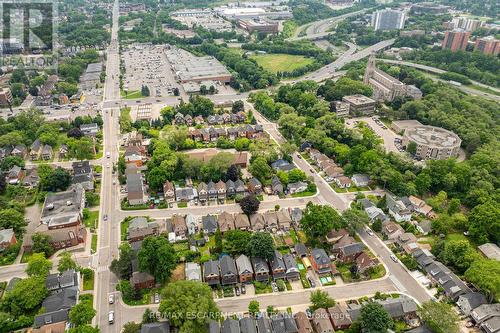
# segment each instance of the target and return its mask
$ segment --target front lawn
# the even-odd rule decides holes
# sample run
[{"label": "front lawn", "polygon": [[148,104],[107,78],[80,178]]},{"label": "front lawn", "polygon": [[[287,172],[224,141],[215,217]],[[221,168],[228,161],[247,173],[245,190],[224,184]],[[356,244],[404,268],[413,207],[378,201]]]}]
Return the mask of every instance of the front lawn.
[{"label": "front lawn", "polygon": [[180,202],[177,204],[178,208],[187,208],[187,203],[185,202]]},{"label": "front lawn", "polygon": [[367,272],[370,279],[376,279],[381,278],[386,275],[386,271],[383,265],[381,264],[378,265],[373,268],[368,270],[368,272]]},{"label": "front lawn", "polygon": [[91,247],[92,250],[95,254],[97,247],[97,234],[92,234]]},{"label": "front lawn", "polygon": [[263,282],[253,281],[253,282],[255,289],[255,294],[259,294],[272,293],[272,288],[269,282]]},{"label": "front lawn", "polygon": [[274,73],[283,72],[291,72],[297,69],[308,65],[313,63],[315,61],[311,58],[307,58],[303,56],[284,54],[257,54],[255,55],[251,55],[250,58],[255,60],[260,66],[269,71]]},{"label": "front lawn", "polygon": [[84,219],[83,221],[86,227],[95,229],[98,227],[99,215],[99,211],[92,211],[86,210],[84,213]]},{"label": "front lawn", "polygon": [[316,192],[310,191],[305,191],[303,192],[291,194],[291,197],[296,198],[301,197],[305,197],[312,196],[316,194]]},{"label": "front lawn", "polygon": [[127,91],[121,90],[121,92],[120,93],[122,98],[127,99],[138,99],[144,97],[142,94],[143,93],[139,90],[133,91]]},{"label": "front lawn", "polygon": [[94,286],[94,271],[89,269],[89,270],[84,273],[84,277],[83,288],[84,291],[89,290],[93,290]]}]

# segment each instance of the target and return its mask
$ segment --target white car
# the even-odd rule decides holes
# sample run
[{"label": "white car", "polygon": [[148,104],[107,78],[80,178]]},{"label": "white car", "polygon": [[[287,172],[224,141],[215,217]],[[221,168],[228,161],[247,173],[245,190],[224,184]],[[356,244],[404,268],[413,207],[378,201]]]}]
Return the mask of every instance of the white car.
[{"label": "white car", "polygon": [[374,234],[372,230],[368,228],[367,227],[366,231],[368,235],[373,236]]},{"label": "white car", "polygon": [[157,293],[155,293],[154,296],[154,303],[157,304],[160,302],[160,295]]},{"label": "white car", "polygon": [[114,302],[114,296],[113,294],[109,294],[108,298],[108,302],[109,304],[113,304]]},{"label": "white car", "polygon": [[110,325],[114,323],[114,311],[110,311],[108,314],[108,322]]},{"label": "white car", "polygon": [[390,257],[393,261],[397,263],[398,261],[397,257],[393,254],[391,254]]}]

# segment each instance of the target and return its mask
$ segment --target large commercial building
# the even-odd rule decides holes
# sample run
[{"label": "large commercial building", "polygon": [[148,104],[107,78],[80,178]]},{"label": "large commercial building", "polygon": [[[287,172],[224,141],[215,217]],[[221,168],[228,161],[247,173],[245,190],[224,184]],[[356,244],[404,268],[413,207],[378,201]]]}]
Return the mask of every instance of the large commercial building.
[{"label": "large commercial building", "polygon": [[273,34],[277,34],[279,31],[279,26],[278,22],[271,21],[262,19],[243,19],[238,21],[238,25],[243,29],[244,29],[250,33],[256,32],[260,33]]},{"label": "large commercial building", "polygon": [[406,128],[402,140],[402,145],[408,149],[410,144],[414,143],[416,146],[415,156],[427,160],[429,159],[440,160],[458,156],[461,140],[455,133],[438,127],[422,125],[421,126]]},{"label": "large commercial building", "polygon": [[492,36],[482,38],[478,38],[475,43],[474,51],[478,51],[483,53],[484,54],[493,55],[495,56],[499,54],[500,50],[500,40],[497,39]]},{"label": "large commercial building", "polygon": [[443,39],[442,48],[445,49],[449,49],[453,52],[460,50],[465,51],[467,45],[470,37],[470,32],[466,31],[462,29],[456,29],[452,31],[446,31],[444,41]]},{"label": "large commercial building", "polygon": [[166,56],[171,65],[171,68],[175,71],[176,79],[181,83],[208,81],[206,80],[218,81],[224,83],[228,83],[231,78],[231,74],[224,65],[220,63],[217,59],[211,56],[198,57],[182,49],[172,46],[171,48],[166,50]]},{"label": "large commercial building", "polygon": [[257,8],[235,7],[231,8],[225,7],[221,7],[216,9],[217,14],[224,17],[229,20],[250,19],[259,19],[263,18],[274,19],[288,19],[293,18],[293,14],[289,11],[284,10],[282,11],[267,11],[263,8]]},{"label": "large commercial building", "polygon": [[406,17],[405,12],[397,10],[387,9],[379,10],[372,14],[372,20],[371,24],[374,30],[386,30],[403,29]]},{"label": "large commercial building", "polygon": [[349,104],[349,110],[352,115],[357,116],[362,116],[372,114],[375,112],[376,101],[364,95],[356,94],[357,95],[344,96],[342,101]]},{"label": "large commercial building", "polygon": [[369,59],[364,76],[364,83],[370,85],[373,89],[373,96],[375,100],[382,101],[392,101],[394,98],[407,96],[416,99],[420,99],[422,95],[421,91],[416,87],[412,85],[407,85],[395,78],[389,75],[376,67],[374,54],[372,54]]}]

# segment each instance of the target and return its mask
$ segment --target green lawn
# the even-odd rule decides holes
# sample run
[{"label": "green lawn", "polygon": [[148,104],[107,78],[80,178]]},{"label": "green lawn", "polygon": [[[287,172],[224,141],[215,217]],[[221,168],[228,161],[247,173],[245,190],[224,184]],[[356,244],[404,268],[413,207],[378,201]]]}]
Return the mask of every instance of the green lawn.
[{"label": "green lawn", "polygon": [[92,234],[91,247],[92,250],[95,254],[97,247],[97,234]]},{"label": "green lawn", "polygon": [[90,278],[84,278],[83,289],[84,291],[89,290],[93,290],[94,286],[94,273],[93,270]]},{"label": "green lawn", "polygon": [[178,208],[187,208],[187,203],[185,202],[180,202],[177,204]]},{"label": "green lawn", "polygon": [[133,91],[129,91],[125,92],[124,90],[121,90],[121,97],[127,99],[138,99],[144,97],[141,92],[140,90]]},{"label": "green lawn", "polygon": [[255,60],[260,66],[269,71],[274,73],[281,72],[290,72],[294,70],[305,66],[313,63],[313,59],[302,56],[295,55],[281,54],[257,54],[250,57],[250,58]]},{"label": "green lawn", "polygon": [[257,295],[259,294],[272,293],[272,288],[270,283],[268,282],[263,282],[253,281],[253,282],[255,289],[255,294]]},{"label": "green lawn", "polygon": [[305,191],[303,192],[291,194],[291,197],[295,198],[300,197],[305,197],[312,196],[316,194],[316,192],[309,191]]},{"label": "green lawn", "polygon": [[89,210],[88,215],[84,220],[84,223],[86,227],[91,228],[96,228],[98,227],[99,215],[99,211],[90,211]]}]

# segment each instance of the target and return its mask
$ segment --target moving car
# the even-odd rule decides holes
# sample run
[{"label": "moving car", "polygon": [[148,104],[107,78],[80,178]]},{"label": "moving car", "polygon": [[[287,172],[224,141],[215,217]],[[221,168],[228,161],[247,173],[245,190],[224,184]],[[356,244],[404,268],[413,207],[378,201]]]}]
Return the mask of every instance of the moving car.
[{"label": "moving car", "polygon": [[108,302],[109,304],[113,304],[114,302],[114,296],[113,294],[109,294],[108,298]]},{"label": "moving car", "polygon": [[397,263],[398,261],[397,257],[393,254],[391,254],[390,257],[393,261]]},{"label": "moving car", "polygon": [[367,227],[366,231],[368,235],[373,236],[374,234],[372,230],[368,228]]},{"label": "moving car", "polygon": [[110,311],[108,314],[108,322],[110,325],[114,323],[114,311]]}]

